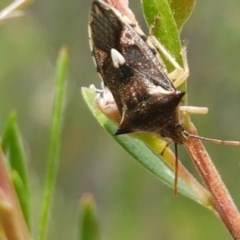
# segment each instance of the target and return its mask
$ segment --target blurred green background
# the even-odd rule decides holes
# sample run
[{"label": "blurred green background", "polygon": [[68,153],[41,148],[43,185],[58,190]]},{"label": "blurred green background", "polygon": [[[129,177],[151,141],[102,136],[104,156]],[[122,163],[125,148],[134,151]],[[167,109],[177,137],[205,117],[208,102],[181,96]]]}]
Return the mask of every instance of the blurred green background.
[{"label": "blurred green background", "polygon": [[[61,46],[67,43],[70,54],[70,67],[61,163],[57,183],[57,188],[50,225],[49,239],[77,239],[77,223],[80,198],[86,192],[92,193],[97,201],[103,239],[124,240],[139,239],[190,240],[211,239],[225,240],[231,238],[221,222],[209,211],[182,196],[173,197],[173,191],[160,182],[135,161],[114,142],[92,117],[80,94],[80,86],[88,86],[93,83],[99,86],[100,82],[90,55],[87,30],[88,14],[91,1],[78,0],[60,1],[37,0],[28,8],[24,17],[11,21],[0,27],[0,129],[2,129],[10,111],[17,110],[20,127],[24,140],[31,180],[35,230],[39,212],[48,142],[56,56]],[[182,38],[188,41],[188,59],[191,73],[189,80],[189,103],[193,105],[209,107],[210,111],[207,116],[194,116],[193,120],[198,128],[200,135],[225,139],[240,139],[240,7],[239,0],[231,0],[227,2],[222,0],[202,0],[197,2],[195,11],[183,31]],[[238,147],[216,146],[206,143],[208,149],[236,203],[240,208],[240,151]],[[141,11],[140,1],[129,1],[141,24],[146,31]],[[182,147],[180,155],[185,165],[194,172],[194,167]],[[0,5],[1,10],[9,1],[1,0]]]}]

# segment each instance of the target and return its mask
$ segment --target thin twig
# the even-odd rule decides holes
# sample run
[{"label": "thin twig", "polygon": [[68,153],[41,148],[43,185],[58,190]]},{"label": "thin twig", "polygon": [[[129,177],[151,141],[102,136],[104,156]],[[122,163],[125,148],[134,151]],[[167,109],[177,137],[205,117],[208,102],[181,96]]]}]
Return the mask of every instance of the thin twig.
[{"label": "thin twig", "polygon": [[[230,233],[235,240],[240,240],[240,215],[237,208],[234,203],[218,172],[213,163],[204,146],[200,140],[195,138],[189,138],[188,143],[184,145],[192,157],[194,163],[206,185],[212,195],[213,199],[213,203],[217,212]],[[197,134],[196,128],[191,124],[189,131],[192,133]]]},{"label": "thin twig", "polygon": [[0,12],[0,25],[5,21],[12,18],[22,16],[23,14],[23,12],[19,10],[22,8],[27,4],[28,4],[32,1],[30,0],[16,0],[10,4],[5,8],[1,11]]}]

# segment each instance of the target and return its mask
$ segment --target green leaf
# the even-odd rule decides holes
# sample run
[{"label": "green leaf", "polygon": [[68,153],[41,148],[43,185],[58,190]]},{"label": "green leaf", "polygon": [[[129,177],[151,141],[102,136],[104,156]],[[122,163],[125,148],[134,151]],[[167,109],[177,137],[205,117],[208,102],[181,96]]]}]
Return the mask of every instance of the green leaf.
[{"label": "green leaf", "polygon": [[9,117],[5,128],[4,129],[2,137],[2,147],[4,152],[9,154],[9,160],[11,168],[15,170],[19,175],[23,182],[25,186],[29,189],[28,182],[27,172],[26,168],[26,164],[21,136],[17,122],[16,112],[13,112]]},{"label": "green leaf", "polygon": [[[141,164],[156,176],[169,186],[173,188],[174,179],[175,175],[174,171],[171,169],[160,159],[158,154],[145,145],[149,143],[149,137],[146,144],[142,141],[127,135],[115,136],[116,129],[116,125],[107,118],[99,109],[96,104],[96,97],[95,92],[87,88],[82,88],[82,92],[84,99],[91,111],[94,116],[97,120],[117,142],[137,160]],[[212,208],[212,203],[208,193],[203,187],[197,188],[199,190],[194,189],[192,182],[188,182],[189,178],[187,180],[179,177],[178,186],[178,191],[185,196],[209,208]]]},{"label": "green leaf", "polygon": [[[183,63],[181,53],[181,41],[179,35],[178,28],[169,3],[168,0],[142,0],[144,14],[147,23],[152,32],[151,32],[161,43],[176,60],[181,66]],[[166,64],[169,70],[172,70],[170,66],[171,66],[167,61]]]},{"label": "green leaf", "polygon": [[16,171],[12,171],[11,174],[11,178],[19,200],[23,214],[27,224],[28,228],[31,229],[31,221],[30,217],[31,215],[30,208],[30,203],[29,192],[27,192],[24,184],[23,183],[21,178]]},{"label": "green leaf", "polygon": [[[190,16],[194,8],[195,4],[195,0],[142,0],[144,14],[148,25],[152,32],[151,32],[161,43],[176,60],[181,66],[183,63],[181,52],[181,44],[180,33],[184,25]],[[166,60],[166,64],[169,70],[172,70],[168,62]]]},{"label": "green leaf", "polygon": [[81,205],[80,224],[80,228],[79,239],[82,240],[99,240],[101,239],[100,234],[99,225],[97,217],[96,208],[94,200],[92,196],[88,194],[82,198]]},{"label": "green leaf", "polygon": [[3,150],[8,156],[9,164],[11,169],[11,173],[17,174],[18,178],[18,183],[22,182],[21,183],[21,190],[15,185],[19,200],[20,200],[21,207],[23,211],[25,219],[30,228],[30,198],[29,181],[27,173],[26,160],[24,152],[22,140],[20,132],[17,121],[16,113],[13,112],[9,117],[5,128],[4,129],[2,139],[2,146]]},{"label": "green leaf", "polygon": [[68,69],[69,61],[67,49],[65,46],[60,51],[57,63],[56,70],[55,92],[52,113],[52,120],[50,132],[50,140],[48,157],[47,162],[46,176],[44,188],[44,193],[41,213],[39,227],[39,235],[38,239],[42,240],[46,239],[47,229],[49,218],[50,211],[53,198],[56,179],[60,157],[61,135],[64,116],[65,89],[66,81],[66,77]]},{"label": "green leaf", "polygon": [[178,29],[180,33],[184,25],[190,16],[195,6],[196,2],[195,0],[168,0],[171,7],[174,18],[178,28]]}]

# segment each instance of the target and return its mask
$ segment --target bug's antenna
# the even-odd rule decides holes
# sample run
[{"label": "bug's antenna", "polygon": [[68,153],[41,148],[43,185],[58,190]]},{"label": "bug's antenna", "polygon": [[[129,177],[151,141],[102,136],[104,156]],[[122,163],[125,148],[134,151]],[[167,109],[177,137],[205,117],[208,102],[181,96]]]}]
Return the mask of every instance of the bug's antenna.
[{"label": "bug's antenna", "polygon": [[195,138],[211,142],[217,144],[231,145],[234,146],[240,146],[240,141],[239,141],[223,140],[219,139],[204,137],[189,133],[188,131],[184,130],[184,134],[189,137]]}]

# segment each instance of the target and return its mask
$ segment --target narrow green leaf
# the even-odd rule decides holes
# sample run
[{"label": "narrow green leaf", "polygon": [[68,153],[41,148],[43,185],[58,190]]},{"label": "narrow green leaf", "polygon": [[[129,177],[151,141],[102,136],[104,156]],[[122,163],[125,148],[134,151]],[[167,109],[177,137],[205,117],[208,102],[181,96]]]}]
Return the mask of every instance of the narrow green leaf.
[{"label": "narrow green leaf", "polygon": [[80,226],[79,239],[82,240],[99,240],[101,239],[100,234],[99,225],[97,216],[95,203],[93,198],[91,195],[87,194],[82,198],[81,205],[80,222]]},{"label": "narrow green leaf", "polygon": [[[159,158],[160,156],[147,147],[143,142],[135,138],[131,137],[127,135],[115,136],[116,129],[116,125],[109,120],[99,109],[96,104],[95,97],[96,97],[95,92],[87,88],[82,88],[82,92],[84,99],[94,116],[97,120],[118,143],[127,151],[141,164],[170,187],[173,188],[174,179],[175,173]],[[206,207],[211,208],[211,201],[208,194],[205,190],[199,191],[195,191],[191,185],[187,182],[181,178],[179,178],[178,187],[178,191],[185,196],[205,206]]]},{"label": "narrow green leaf", "polygon": [[51,207],[52,202],[53,198],[56,179],[60,157],[61,135],[64,116],[65,87],[66,83],[66,77],[68,69],[68,65],[69,61],[67,49],[65,46],[60,51],[57,63],[56,70],[55,93],[52,112],[52,120],[50,132],[50,140],[48,157],[47,162],[46,176],[44,188],[44,193],[39,226],[39,234],[38,239],[42,240],[46,239],[47,229]]},{"label": "narrow green leaf", "polygon": [[31,227],[31,221],[30,216],[31,218],[30,210],[30,206],[29,208],[30,203],[29,194],[26,190],[25,186],[21,178],[16,171],[12,171],[11,174],[11,178],[15,189],[18,196],[19,201],[21,206],[22,211],[28,227],[30,231]]},{"label": "narrow green leaf", "polygon": [[[181,41],[179,35],[178,28],[169,3],[168,0],[142,0],[144,14],[152,35],[153,34],[161,43],[176,60],[181,66],[183,63],[181,53]],[[166,60],[166,64],[169,70],[173,70],[170,65]]]},{"label": "narrow green leaf", "polygon": [[196,2],[196,0],[168,0],[171,7],[174,18],[178,28],[178,29],[180,33],[184,25],[190,16],[195,6]]},{"label": "narrow green leaf", "polygon": [[22,182],[20,188],[16,181],[14,185],[19,198],[22,210],[23,210],[24,216],[29,228],[30,228],[30,199],[29,180],[27,172],[26,161],[22,140],[20,132],[17,121],[16,113],[13,112],[9,117],[5,128],[4,129],[2,139],[2,146],[3,150],[8,156],[9,164],[11,169],[11,173],[13,173],[18,176],[18,183]]},{"label": "narrow green leaf", "polygon": [[16,171],[22,180],[27,189],[29,189],[28,176],[27,177],[26,162],[25,157],[22,140],[19,128],[17,122],[17,117],[15,112],[12,112],[9,117],[5,128],[4,129],[2,137],[2,146],[4,153],[9,155],[9,160],[11,168]]}]

